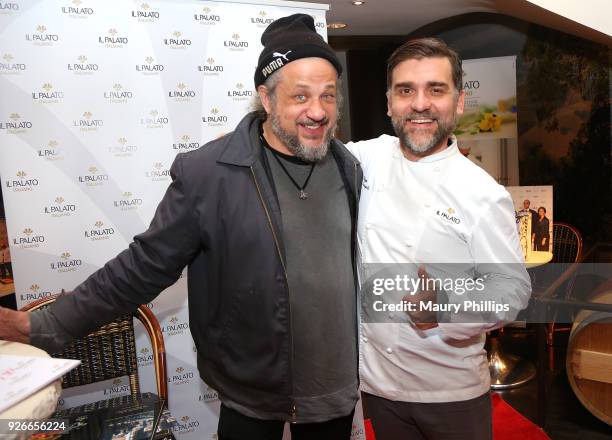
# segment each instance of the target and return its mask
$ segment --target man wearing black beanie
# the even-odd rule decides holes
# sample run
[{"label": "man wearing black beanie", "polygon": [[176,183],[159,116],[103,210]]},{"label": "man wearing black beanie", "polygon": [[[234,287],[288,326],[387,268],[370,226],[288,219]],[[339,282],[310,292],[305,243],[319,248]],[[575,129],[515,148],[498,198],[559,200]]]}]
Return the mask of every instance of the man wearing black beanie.
[{"label": "man wearing black beanie", "polygon": [[[260,55],[254,77],[255,85],[260,101],[259,112],[261,119],[265,120],[263,127],[263,137],[275,151],[295,156],[309,163],[315,162],[325,157],[329,143],[334,133],[339,112],[337,79],[342,71],[341,65],[332,49],[315,30],[313,17],[303,14],[297,14],[275,20],[262,34],[261,41],[264,47]],[[286,78],[279,89],[282,100],[277,99],[277,86],[282,78]]]},{"label": "man wearing black beanie", "polygon": [[178,155],[171,168],[172,181],[147,231],[135,237],[132,245],[70,292],[61,295],[49,308],[31,313],[15,312],[0,308],[0,339],[28,342],[53,353],[69,342],[155,298],[162,290],[175,282],[187,265],[190,328],[198,353],[198,368],[202,379],[218,391],[222,403],[218,431],[220,440],[281,440],[285,422],[290,422],[293,440],[349,440],[354,408],[358,398],[356,260],[356,216],[362,173],[358,161],[333,137],[338,117],[340,64],[333,51],[316,32],[312,16],[297,14],[274,21],[262,35],[263,48],[254,77],[259,101],[258,110],[246,115],[233,131],[198,150]]}]

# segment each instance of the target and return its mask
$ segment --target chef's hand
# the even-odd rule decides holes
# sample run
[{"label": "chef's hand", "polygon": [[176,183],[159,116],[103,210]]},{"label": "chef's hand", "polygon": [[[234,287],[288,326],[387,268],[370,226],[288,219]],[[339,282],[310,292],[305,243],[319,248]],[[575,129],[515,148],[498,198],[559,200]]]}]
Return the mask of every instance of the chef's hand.
[{"label": "chef's hand", "polygon": [[[427,330],[438,326],[437,317],[437,312],[430,310],[423,310],[421,305],[431,301],[433,305],[437,303],[437,294],[435,290],[424,289],[413,295],[407,294],[409,295],[404,296],[403,300],[416,305],[415,310],[406,312],[411,317],[411,325],[420,330]],[[422,281],[424,286],[428,287],[428,281],[429,277],[424,267],[420,266],[418,270],[418,276]]]}]

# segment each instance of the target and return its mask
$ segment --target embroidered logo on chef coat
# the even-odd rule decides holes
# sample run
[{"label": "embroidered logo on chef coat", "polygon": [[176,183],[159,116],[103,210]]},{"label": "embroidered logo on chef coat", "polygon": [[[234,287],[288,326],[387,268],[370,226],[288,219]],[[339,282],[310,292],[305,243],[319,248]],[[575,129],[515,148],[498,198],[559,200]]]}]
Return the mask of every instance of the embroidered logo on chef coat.
[{"label": "embroidered logo on chef coat", "polygon": [[453,208],[449,207],[448,209],[444,210],[438,210],[436,211],[436,215],[448,222],[450,222],[456,224],[460,224],[461,220],[457,217],[453,214],[455,214],[455,210]]}]

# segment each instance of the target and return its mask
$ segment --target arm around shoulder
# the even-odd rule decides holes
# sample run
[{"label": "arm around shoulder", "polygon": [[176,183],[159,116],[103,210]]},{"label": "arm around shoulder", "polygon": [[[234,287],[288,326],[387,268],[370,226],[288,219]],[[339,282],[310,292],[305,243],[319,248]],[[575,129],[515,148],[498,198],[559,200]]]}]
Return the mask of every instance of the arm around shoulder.
[{"label": "arm around shoulder", "polygon": [[361,164],[365,174],[369,174],[372,164],[388,149],[393,147],[397,142],[397,138],[395,137],[383,134],[379,137],[367,140],[345,143],[346,148],[358,159]]}]

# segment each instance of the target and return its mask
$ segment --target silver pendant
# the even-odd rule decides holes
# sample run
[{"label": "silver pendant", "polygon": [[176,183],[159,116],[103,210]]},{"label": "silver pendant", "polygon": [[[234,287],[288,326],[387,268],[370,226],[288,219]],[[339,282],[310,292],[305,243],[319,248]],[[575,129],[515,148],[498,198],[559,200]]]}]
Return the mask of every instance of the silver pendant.
[{"label": "silver pendant", "polygon": [[302,189],[301,191],[300,189],[299,198],[302,200],[304,200],[308,198],[309,197],[308,193],[307,193]]}]

